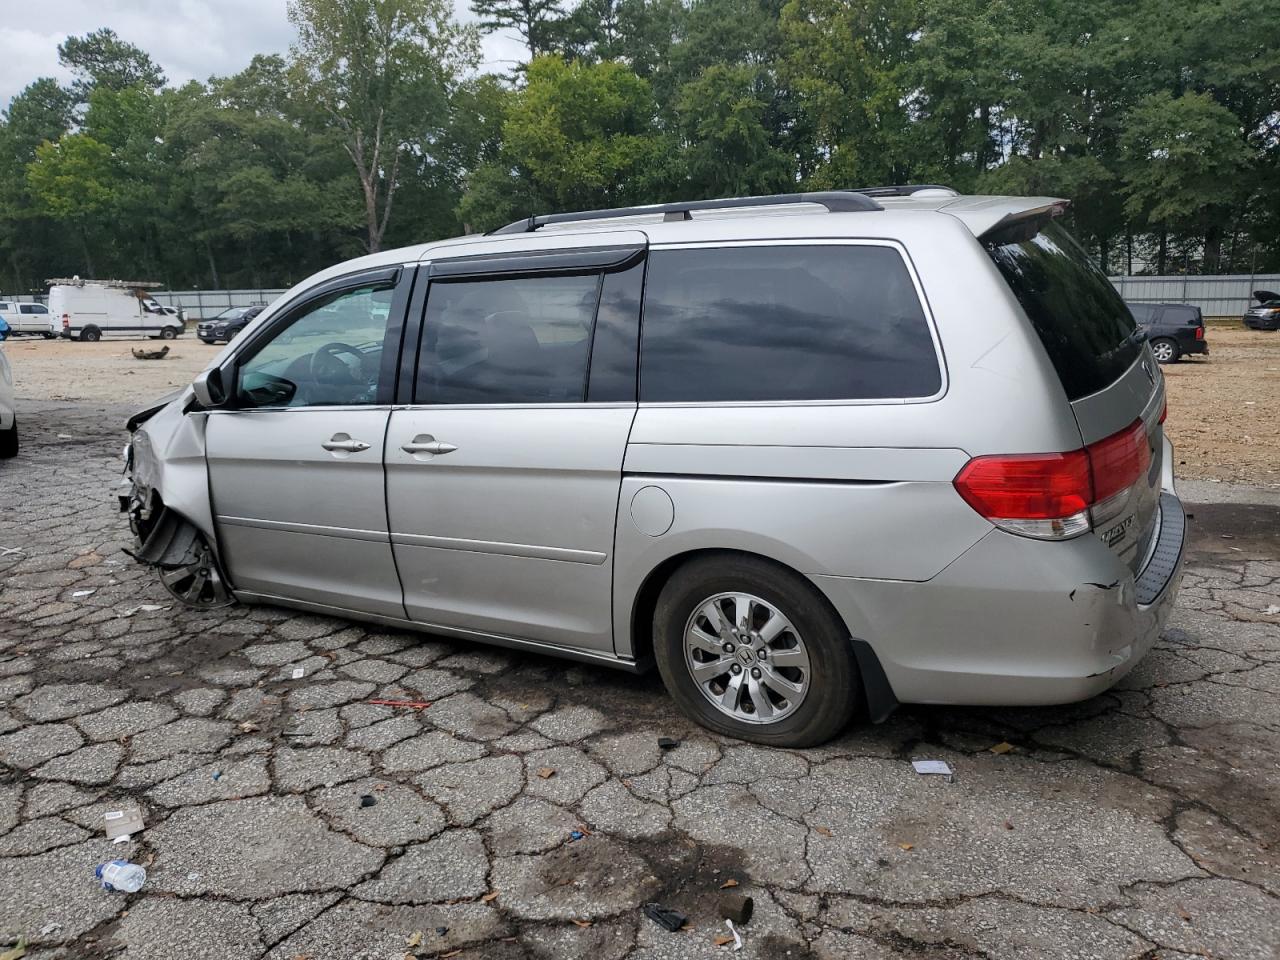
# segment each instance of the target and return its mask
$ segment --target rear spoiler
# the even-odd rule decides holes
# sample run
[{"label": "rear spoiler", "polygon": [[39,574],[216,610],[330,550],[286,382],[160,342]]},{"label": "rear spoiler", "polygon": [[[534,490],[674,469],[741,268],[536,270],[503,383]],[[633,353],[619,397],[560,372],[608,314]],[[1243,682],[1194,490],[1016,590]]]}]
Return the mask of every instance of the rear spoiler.
[{"label": "rear spoiler", "polygon": [[1012,213],[1008,213],[988,228],[977,234],[977,239],[985,245],[994,246],[1023,242],[1036,236],[1047,223],[1066,212],[1068,201],[1062,200]]}]

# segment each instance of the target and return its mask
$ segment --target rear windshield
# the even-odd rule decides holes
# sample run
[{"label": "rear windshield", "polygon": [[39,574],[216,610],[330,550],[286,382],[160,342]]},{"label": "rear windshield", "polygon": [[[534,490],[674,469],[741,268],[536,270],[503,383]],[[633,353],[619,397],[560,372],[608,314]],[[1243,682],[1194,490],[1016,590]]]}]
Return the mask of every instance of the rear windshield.
[{"label": "rear windshield", "polygon": [[1095,266],[1062,226],[1050,221],[1032,238],[988,245],[988,251],[1037,332],[1070,400],[1075,400],[1101,390],[1119,378],[1135,361],[1143,344],[1132,315],[1105,275]]}]

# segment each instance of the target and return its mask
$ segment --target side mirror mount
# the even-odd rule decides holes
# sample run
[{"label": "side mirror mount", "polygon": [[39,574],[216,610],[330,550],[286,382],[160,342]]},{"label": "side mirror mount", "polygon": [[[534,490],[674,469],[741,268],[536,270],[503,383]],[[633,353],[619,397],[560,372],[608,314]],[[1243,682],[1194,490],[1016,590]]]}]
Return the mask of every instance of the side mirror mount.
[{"label": "side mirror mount", "polygon": [[204,409],[215,409],[225,404],[227,398],[221,369],[216,367],[200,373],[192,383],[192,388],[198,403]]}]

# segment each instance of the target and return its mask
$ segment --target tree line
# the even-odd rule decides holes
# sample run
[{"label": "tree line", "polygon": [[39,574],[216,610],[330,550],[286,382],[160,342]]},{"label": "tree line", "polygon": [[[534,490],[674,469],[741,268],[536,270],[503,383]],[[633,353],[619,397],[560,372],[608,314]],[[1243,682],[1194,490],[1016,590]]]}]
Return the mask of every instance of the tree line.
[{"label": "tree line", "polygon": [[[1108,272],[1268,272],[1280,267],[1280,0],[811,0],[558,0],[473,0],[476,24],[457,23],[448,0],[289,0],[297,39],[286,55],[260,54],[241,73],[173,87],[146,50],[106,29],[67,39],[57,52],[72,82],[37,77],[12,100],[0,121],[0,290],[29,293],[58,274],[157,280],[172,288],[286,285],[358,253],[500,226],[531,213],[687,199],[914,182],[942,183],[963,191],[1069,197],[1074,231]],[[479,70],[482,31],[520,37],[526,54],[502,74]]]}]

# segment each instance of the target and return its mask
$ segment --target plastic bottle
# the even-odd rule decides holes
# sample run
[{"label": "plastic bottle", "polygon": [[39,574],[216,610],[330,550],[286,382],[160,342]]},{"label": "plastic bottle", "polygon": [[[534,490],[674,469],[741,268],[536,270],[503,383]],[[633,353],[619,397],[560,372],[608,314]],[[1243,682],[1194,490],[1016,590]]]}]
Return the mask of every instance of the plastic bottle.
[{"label": "plastic bottle", "polygon": [[137,892],[143,885],[146,879],[146,872],[143,867],[121,859],[115,859],[99,865],[95,871],[95,875],[101,882],[104,889],[127,893]]}]

